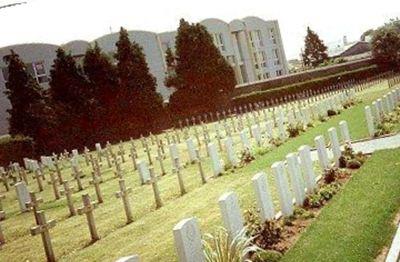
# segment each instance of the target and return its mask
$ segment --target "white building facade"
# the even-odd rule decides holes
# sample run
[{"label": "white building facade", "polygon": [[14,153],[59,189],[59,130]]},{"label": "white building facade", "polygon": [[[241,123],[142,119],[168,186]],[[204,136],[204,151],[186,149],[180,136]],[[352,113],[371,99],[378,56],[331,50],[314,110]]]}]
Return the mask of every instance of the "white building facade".
[{"label": "white building facade", "polygon": [[[256,17],[247,17],[240,20],[234,20],[228,23],[218,19],[207,19],[200,22],[211,35],[216,46],[234,70],[237,84],[244,84],[288,74],[288,67],[278,23],[276,20],[266,21]],[[7,69],[2,57],[10,53],[12,48],[26,64],[28,70],[35,79],[44,87],[48,86],[50,71],[58,46],[49,44],[39,44],[35,43],[10,46],[0,48],[0,134],[7,134],[7,115],[6,111],[11,105],[3,93],[8,76]],[[143,49],[151,74],[156,78],[157,90],[166,101],[172,93],[172,90],[166,87],[164,83],[166,69],[165,52],[168,47],[175,51],[175,43],[176,31],[160,33],[156,33],[144,31],[128,31],[129,39],[138,43]],[[111,55],[115,52],[119,34],[113,33],[99,37],[91,42],[97,42],[103,51]],[[77,40],[61,45],[65,50],[78,58],[83,57],[87,48],[91,43],[81,40]]]}]

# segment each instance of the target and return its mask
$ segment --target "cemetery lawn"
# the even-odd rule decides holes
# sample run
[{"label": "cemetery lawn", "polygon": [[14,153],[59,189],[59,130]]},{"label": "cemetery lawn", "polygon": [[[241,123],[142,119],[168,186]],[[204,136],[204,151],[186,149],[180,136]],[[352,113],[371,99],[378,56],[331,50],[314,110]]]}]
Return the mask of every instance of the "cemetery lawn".
[{"label": "cemetery lawn", "polygon": [[327,206],[323,208],[319,217],[306,229],[292,249],[287,252],[281,261],[372,261],[377,257],[384,246],[389,246],[396,228],[394,221],[395,216],[400,210],[400,196],[399,192],[400,184],[400,149],[377,151],[351,179],[342,190]]},{"label": "cemetery lawn", "polygon": [[[118,188],[118,181],[113,174],[113,169],[107,168],[105,163],[102,169],[105,182],[101,185],[104,201],[93,213],[101,239],[95,243],[91,244],[85,217],[79,216],[67,218],[68,212],[64,198],[55,201],[49,185],[45,185],[45,191],[37,195],[44,199],[41,209],[45,210],[47,219],[57,219],[57,226],[50,230],[54,251],[59,261],[114,261],[119,257],[138,253],[143,261],[176,261],[176,254],[173,241],[172,229],[181,219],[197,216],[202,233],[210,233],[222,225],[218,203],[218,199],[224,192],[235,191],[238,195],[242,212],[255,206],[255,199],[251,179],[256,173],[262,171],[266,172],[272,192],[275,208],[278,209],[278,199],[275,191],[275,182],[271,174],[270,166],[276,161],[283,160],[288,153],[297,151],[300,146],[306,144],[314,146],[314,137],[323,134],[328,142],[327,130],[331,127],[337,127],[341,120],[347,120],[352,140],[366,138],[368,134],[364,113],[364,106],[388,92],[387,83],[382,83],[356,94],[363,101],[324,122],[315,121],[315,127],[309,128],[299,136],[288,140],[282,145],[263,155],[256,155],[256,159],[248,165],[215,179],[209,179],[208,184],[202,185],[196,165],[189,165],[181,172],[188,194],[180,197],[177,176],[171,173],[171,164],[167,157],[165,167],[168,174],[160,178],[158,183],[164,207],[155,209],[151,185],[140,186],[137,172],[134,172],[130,158],[122,165],[127,186],[132,187],[131,204],[135,222],[125,225],[125,216],[120,198],[116,199],[114,195]],[[7,193],[0,187],[1,192],[6,194],[3,204],[7,217],[2,226],[7,242],[0,251],[0,261],[41,261],[45,259],[41,238],[29,236],[29,228],[34,224],[32,213],[19,213],[14,189]],[[81,206],[81,193],[89,193],[95,201],[94,188],[88,184],[88,175],[84,180],[85,191],[73,194],[76,209]],[[388,163],[394,163],[400,159],[400,151],[391,151],[388,155]],[[207,178],[212,174],[209,158],[204,160],[204,168]],[[70,179],[71,170],[68,165],[63,170],[64,177]],[[365,170],[382,161],[374,159],[361,170]],[[400,180],[390,182],[394,185],[388,189],[389,191],[399,187]],[[36,183],[30,178],[30,190],[37,191]],[[90,169],[82,162],[83,173],[89,174]],[[383,182],[377,176],[373,184]],[[382,201],[376,201],[370,205],[382,205]],[[374,200],[375,195],[369,195],[367,200]],[[125,142],[125,151],[130,146]],[[399,131],[400,124],[394,128]],[[373,186],[366,184],[367,189]],[[146,159],[142,153],[141,159]],[[157,166],[155,171],[160,173]],[[181,151],[185,147],[181,144]],[[393,167],[384,167],[393,170]],[[75,182],[70,183],[75,186]],[[115,145],[114,150],[118,149]]]}]

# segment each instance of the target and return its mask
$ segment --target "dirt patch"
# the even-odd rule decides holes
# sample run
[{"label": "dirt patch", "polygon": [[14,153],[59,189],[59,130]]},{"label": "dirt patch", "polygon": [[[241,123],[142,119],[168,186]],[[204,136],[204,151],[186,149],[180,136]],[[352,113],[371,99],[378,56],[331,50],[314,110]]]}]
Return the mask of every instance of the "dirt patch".
[{"label": "dirt patch", "polygon": [[[384,262],[389,251],[390,247],[386,246],[384,247],[383,247],[379,254],[375,259],[374,261],[377,262]],[[392,222],[394,226],[398,227],[400,222],[400,212],[398,212]]]}]

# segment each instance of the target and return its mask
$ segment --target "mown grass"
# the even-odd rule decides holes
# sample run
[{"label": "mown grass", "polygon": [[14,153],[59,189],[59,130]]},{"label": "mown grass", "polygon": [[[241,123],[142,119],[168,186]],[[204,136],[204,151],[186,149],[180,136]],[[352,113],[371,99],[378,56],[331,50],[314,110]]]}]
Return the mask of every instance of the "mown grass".
[{"label": "mown grass", "polygon": [[292,249],[283,257],[282,261],[374,261],[384,246],[389,245],[396,227],[393,221],[396,214],[400,209],[400,149],[375,152],[362,168],[357,172],[343,189],[327,206],[323,208],[319,217],[306,230]]},{"label": "mown grass", "polygon": [[[41,207],[49,218],[57,219],[58,225],[51,230],[52,243],[57,257],[60,261],[113,261],[118,257],[136,253],[145,261],[172,261],[176,259],[172,235],[172,227],[185,217],[198,216],[202,232],[209,232],[222,225],[217,201],[220,195],[232,189],[239,195],[242,211],[256,204],[250,178],[257,172],[266,171],[271,184],[275,188],[273,178],[268,170],[274,161],[282,160],[286,154],[295,151],[303,144],[313,145],[315,135],[326,134],[327,129],[332,126],[337,126],[340,120],[348,121],[351,135],[353,139],[365,138],[368,134],[364,118],[364,106],[387,91],[387,85],[384,83],[360,93],[362,102],[323,123],[317,122],[315,127],[309,129],[296,138],[290,139],[281,146],[262,156],[258,156],[251,164],[215,179],[209,179],[208,184],[202,185],[196,165],[187,165],[182,174],[188,194],[180,197],[177,177],[170,172],[171,164],[168,155],[165,164],[168,174],[159,179],[159,186],[164,206],[156,211],[151,185],[140,186],[137,171],[134,171],[130,158],[123,166],[124,174],[128,186],[132,187],[131,201],[135,222],[125,226],[125,216],[121,201],[113,195],[118,190],[118,181],[114,178],[113,169],[107,168],[104,159],[102,170],[105,181],[101,186],[105,202],[96,209],[94,215],[101,240],[89,246],[90,239],[85,217],[77,216],[69,219],[65,199],[54,200],[50,186],[46,185],[45,191],[39,194],[45,201]],[[40,237],[29,236],[29,228],[34,222],[32,214],[19,212],[14,190],[11,191],[3,203],[8,217],[2,224],[7,242],[0,252],[0,261],[44,261],[44,254]],[[90,168],[82,162],[83,172],[88,176],[84,179],[85,191],[74,194],[75,207],[81,206],[81,193],[88,192],[95,201],[94,187],[88,185]],[[205,171],[208,176],[212,174],[209,160],[205,158],[204,165]],[[67,163],[63,170],[64,178],[71,179],[69,166]],[[37,190],[35,182],[31,180],[29,187],[33,190]],[[273,198],[278,209],[277,198],[273,190]],[[181,154],[183,161],[187,161],[187,155]],[[161,171],[156,163],[156,174]],[[185,147],[183,142],[180,146],[182,152]],[[140,157],[147,160],[142,151]],[[238,136],[235,140],[238,148]],[[114,147],[115,153],[118,147]]]}]

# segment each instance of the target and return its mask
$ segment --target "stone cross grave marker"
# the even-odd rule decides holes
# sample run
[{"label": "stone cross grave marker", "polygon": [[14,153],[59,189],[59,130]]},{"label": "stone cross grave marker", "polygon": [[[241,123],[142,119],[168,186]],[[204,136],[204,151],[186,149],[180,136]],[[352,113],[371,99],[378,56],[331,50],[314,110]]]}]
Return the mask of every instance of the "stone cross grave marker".
[{"label": "stone cross grave marker", "polygon": [[50,181],[47,182],[49,183],[47,184],[52,185],[53,191],[54,196],[56,200],[60,199],[60,196],[58,188],[58,179],[54,173],[52,172],[49,173],[50,177]]},{"label": "stone cross grave marker", "polygon": [[223,222],[224,226],[228,232],[232,240],[243,228],[243,219],[241,214],[237,195],[233,192],[229,192],[222,195],[219,199],[219,204]]},{"label": "stone cross grave marker", "polygon": [[31,228],[30,231],[31,235],[34,236],[40,234],[41,234],[44,248],[46,256],[48,262],[55,262],[56,260],[55,255],[53,250],[50,236],[49,229],[53,228],[56,224],[56,220],[53,220],[47,221],[45,215],[44,211],[37,211],[36,218],[37,216],[37,225]]},{"label": "stone cross grave marker", "polygon": [[186,192],[186,191],[183,180],[180,170],[179,162],[178,158],[175,158],[173,163],[174,163],[176,167],[177,167],[175,171],[177,175],[179,185],[181,196],[182,196],[187,193]]},{"label": "stone cross grave marker", "polygon": [[42,203],[43,203],[43,199],[36,196],[37,195],[33,192],[29,192],[29,198],[30,200],[25,203],[26,208],[30,209],[34,212],[33,213],[36,223],[38,223],[37,212],[38,210],[39,212],[39,204]]},{"label": "stone cross grave marker", "polygon": [[77,189],[78,191],[82,191],[83,189],[81,178],[82,177],[82,173],[78,168],[77,166],[72,166],[72,172],[73,170],[72,176],[76,181],[77,185]]},{"label": "stone cross grave marker", "polygon": [[162,201],[160,196],[160,192],[158,186],[157,178],[155,174],[154,169],[152,166],[149,170],[151,179],[151,182],[153,190],[155,201],[156,209],[157,209],[163,206]]},{"label": "stone cross grave marker", "polygon": [[93,210],[97,207],[96,203],[91,201],[90,197],[87,193],[82,195],[83,206],[80,208],[78,208],[78,214],[81,215],[85,214],[86,216],[89,229],[91,237],[92,242],[94,242],[100,239],[100,238],[98,234],[94,219]]},{"label": "stone cross grave marker", "polygon": [[[180,167],[179,158],[179,154],[177,146],[175,143],[173,143],[169,145],[169,150],[171,158],[171,162],[173,163],[173,169],[178,169]],[[177,161],[174,160],[177,159]]]},{"label": "stone cross grave marker", "polygon": [[266,176],[264,172],[259,172],[252,178],[253,186],[255,193],[256,197],[257,205],[260,210],[260,214],[262,222],[264,222],[267,220],[272,220],[274,217],[275,213],[273,204],[271,196],[269,189],[268,180],[267,182]]},{"label": "stone cross grave marker", "polygon": [[129,195],[132,191],[131,187],[127,188],[125,182],[124,178],[119,180],[119,185],[120,191],[116,192],[115,195],[117,198],[121,198],[123,203],[124,208],[127,220],[127,224],[130,224],[132,221],[133,223],[133,217],[129,199]]},{"label": "stone cross grave marker", "polygon": [[201,178],[203,184],[207,183],[207,182],[204,171],[202,165],[200,153],[198,149],[196,149],[196,161],[198,165],[199,170],[199,174]]},{"label": "stone cross grave marker", "polygon": [[174,240],[176,249],[178,254],[178,262],[205,262],[205,257],[203,251],[203,247],[200,230],[199,229],[198,223],[196,218],[189,218],[180,221],[173,229]]},{"label": "stone cross grave marker", "polygon": [[102,179],[94,173],[93,174],[92,180],[89,181],[90,184],[94,186],[97,199],[97,202],[100,204],[104,202],[103,197],[100,186],[101,182],[102,184]]},{"label": "stone cross grave marker", "polygon": [[67,204],[70,214],[71,217],[76,215],[76,211],[74,205],[72,195],[73,191],[73,187],[69,185],[69,182],[67,181],[63,181],[63,189],[61,192],[61,194],[66,196]]},{"label": "stone cross grave marker", "polygon": [[37,182],[38,188],[39,191],[42,192],[44,190],[42,180],[44,178],[43,174],[38,167],[34,172],[34,176]]}]

